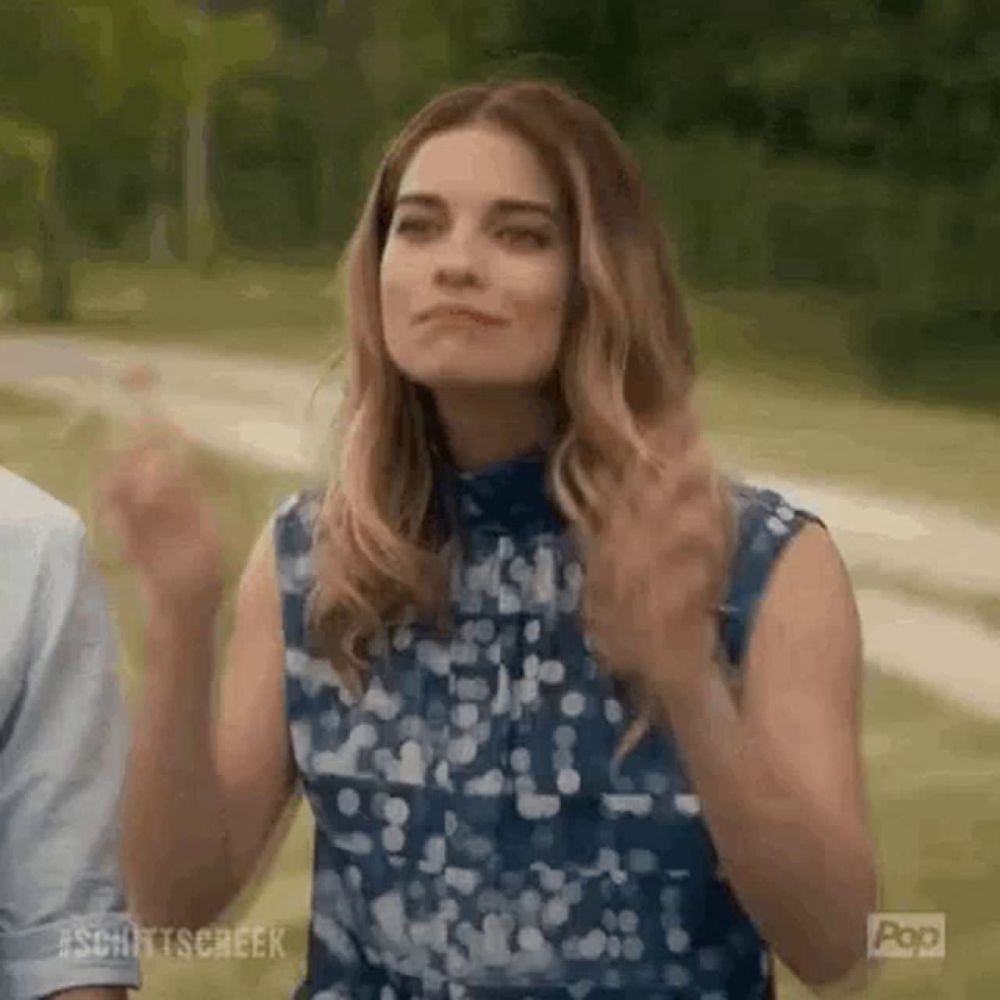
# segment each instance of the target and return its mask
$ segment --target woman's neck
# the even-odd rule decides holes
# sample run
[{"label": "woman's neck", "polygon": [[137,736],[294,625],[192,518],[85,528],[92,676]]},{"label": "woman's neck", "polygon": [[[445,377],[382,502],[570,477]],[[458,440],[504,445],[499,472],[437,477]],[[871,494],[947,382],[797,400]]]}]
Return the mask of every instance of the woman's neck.
[{"label": "woman's neck", "polygon": [[547,448],[553,440],[555,422],[552,404],[534,389],[463,386],[433,389],[433,394],[441,427],[444,433],[452,461],[460,471],[475,471],[484,467],[515,458],[538,448]]}]

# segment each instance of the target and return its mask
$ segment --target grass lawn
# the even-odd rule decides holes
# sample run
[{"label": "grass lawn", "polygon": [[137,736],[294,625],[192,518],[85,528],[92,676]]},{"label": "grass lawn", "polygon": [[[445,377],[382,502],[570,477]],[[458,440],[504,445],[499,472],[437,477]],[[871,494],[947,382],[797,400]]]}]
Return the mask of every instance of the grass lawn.
[{"label": "grass lawn", "polygon": [[152,343],[173,342],[228,350],[273,354],[310,361],[326,358],[337,313],[331,294],[332,268],[222,262],[210,278],[202,278],[183,267],[81,261],[74,266],[75,320],[71,327],[54,327],[52,331]]},{"label": "grass lawn", "polygon": [[692,297],[692,311],[702,357],[701,401],[706,425],[721,456],[757,469],[847,483],[949,505],[970,514],[1000,519],[1000,409],[992,415],[981,410],[888,399],[873,388],[849,346],[850,333],[864,305],[826,292],[721,292]]},{"label": "grass lawn", "polygon": [[[996,955],[1000,954],[1000,916],[994,903],[1000,894],[1000,869],[993,846],[1000,840],[1000,785],[995,778],[1000,751],[1000,728],[943,702],[912,684],[871,670],[866,674],[863,747],[884,884],[883,909],[947,914],[947,959],[887,962],[865,996],[879,1000],[993,1000],[997,993]],[[309,884],[310,826],[305,810],[300,810],[263,883],[238,904],[228,922],[286,927],[287,957],[277,961],[242,960],[194,961],[154,959],[146,963],[144,995],[156,1000],[202,1000],[206,998],[271,998],[288,995],[304,953]],[[92,431],[65,436],[65,419],[59,410],[0,392],[0,452],[4,463],[85,512],[90,504]],[[296,487],[294,479],[220,461],[229,486],[225,524],[229,569],[229,594],[254,536],[279,499]],[[131,694],[139,672],[140,625],[134,591],[100,538],[97,539],[124,644],[125,674]],[[812,995],[781,969],[779,996],[784,1000],[799,1000]]]},{"label": "grass lawn", "polygon": [[800,383],[776,376],[728,370],[708,371],[699,386],[705,423],[719,456],[729,462],[767,472],[814,478],[845,486],[852,484],[886,495],[935,502],[978,517],[1000,520],[1000,420],[953,408],[937,408],[885,400],[872,395]]},{"label": "grass lawn", "polygon": [[[1000,888],[1000,865],[996,865],[994,846],[1000,833],[1000,784],[996,779],[996,756],[1000,751],[1000,727],[946,703],[906,681],[870,670],[866,678],[863,741],[873,825],[876,834],[883,879],[882,909],[890,912],[945,913],[947,956],[942,960],[886,960],[865,995],[872,1000],[986,1000],[996,996],[1000,982],[995,956],[1000,953],[1000,919],[995,894]],[[780,1000],[803,1000],[812,995],[783,971],[778,987]]]}]

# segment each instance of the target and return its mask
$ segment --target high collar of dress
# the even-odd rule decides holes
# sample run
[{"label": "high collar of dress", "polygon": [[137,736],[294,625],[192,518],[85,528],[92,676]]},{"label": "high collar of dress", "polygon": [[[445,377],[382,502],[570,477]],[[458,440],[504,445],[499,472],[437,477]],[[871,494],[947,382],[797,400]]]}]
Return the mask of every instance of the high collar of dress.
[{"label": "high collar of dress", "polygon": [[520,534],[558,529],[562,522],[547,489],[548,452],[541,449],[535,449],[514,458],[493,463],[474,471],[463,471],[449,465],[443,471],[440,485],[446,509],[465,531],[504,534]]}]

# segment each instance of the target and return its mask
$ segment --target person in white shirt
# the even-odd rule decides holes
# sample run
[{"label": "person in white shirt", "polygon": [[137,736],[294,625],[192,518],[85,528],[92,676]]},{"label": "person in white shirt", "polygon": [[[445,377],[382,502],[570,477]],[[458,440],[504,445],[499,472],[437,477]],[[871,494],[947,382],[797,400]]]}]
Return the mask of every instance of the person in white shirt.
[{"label": "person in white shirt", "polygon": [[141,980],[119,861],[120,838],[119,805],[127,746],[127,722],[116,669],[117,650],[104,590],[80,515],[34,485],[0,466],[0,996],[6,1000],[124,1000],[127,987],[138,988]]}]

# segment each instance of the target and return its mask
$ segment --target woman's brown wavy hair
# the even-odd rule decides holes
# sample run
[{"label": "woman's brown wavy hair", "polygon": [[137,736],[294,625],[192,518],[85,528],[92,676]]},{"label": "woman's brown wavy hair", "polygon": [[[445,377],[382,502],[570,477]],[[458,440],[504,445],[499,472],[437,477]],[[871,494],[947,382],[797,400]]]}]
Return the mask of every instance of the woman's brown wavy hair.
[{"label": "woman's brown wavy hair", "polygon": [[401,178],[414,153],[430,135],[464,126],[489,125],[520,137],[534,150],[557,184],[569,224],[574,265],[560,354],[551,386],[559,433],[547,467],[551,494],[583,544],[599,522],[600,498],[595,471],[621,467],[623,456],[645,453],[641,426],[685,394],[694,378],[691,331],[656,210],[630,152],[600,111],[561,85],[533,80],[464,86],[439,95],[415,115],[391,145],[377,171],[342,264],[347,299],[346,382],[338,423],[339,453],[318,520],[315,542],[317,581],[309,616],[314,649],[330,660],[343,681],[356,691],[363,685],[368,644],[394,625],[417,617],[447,628],[450,567],[455,551],[434,489],[447,454],[430,393],[404,377],[387,354],[381,322],[379,286],[380,263]]}]

